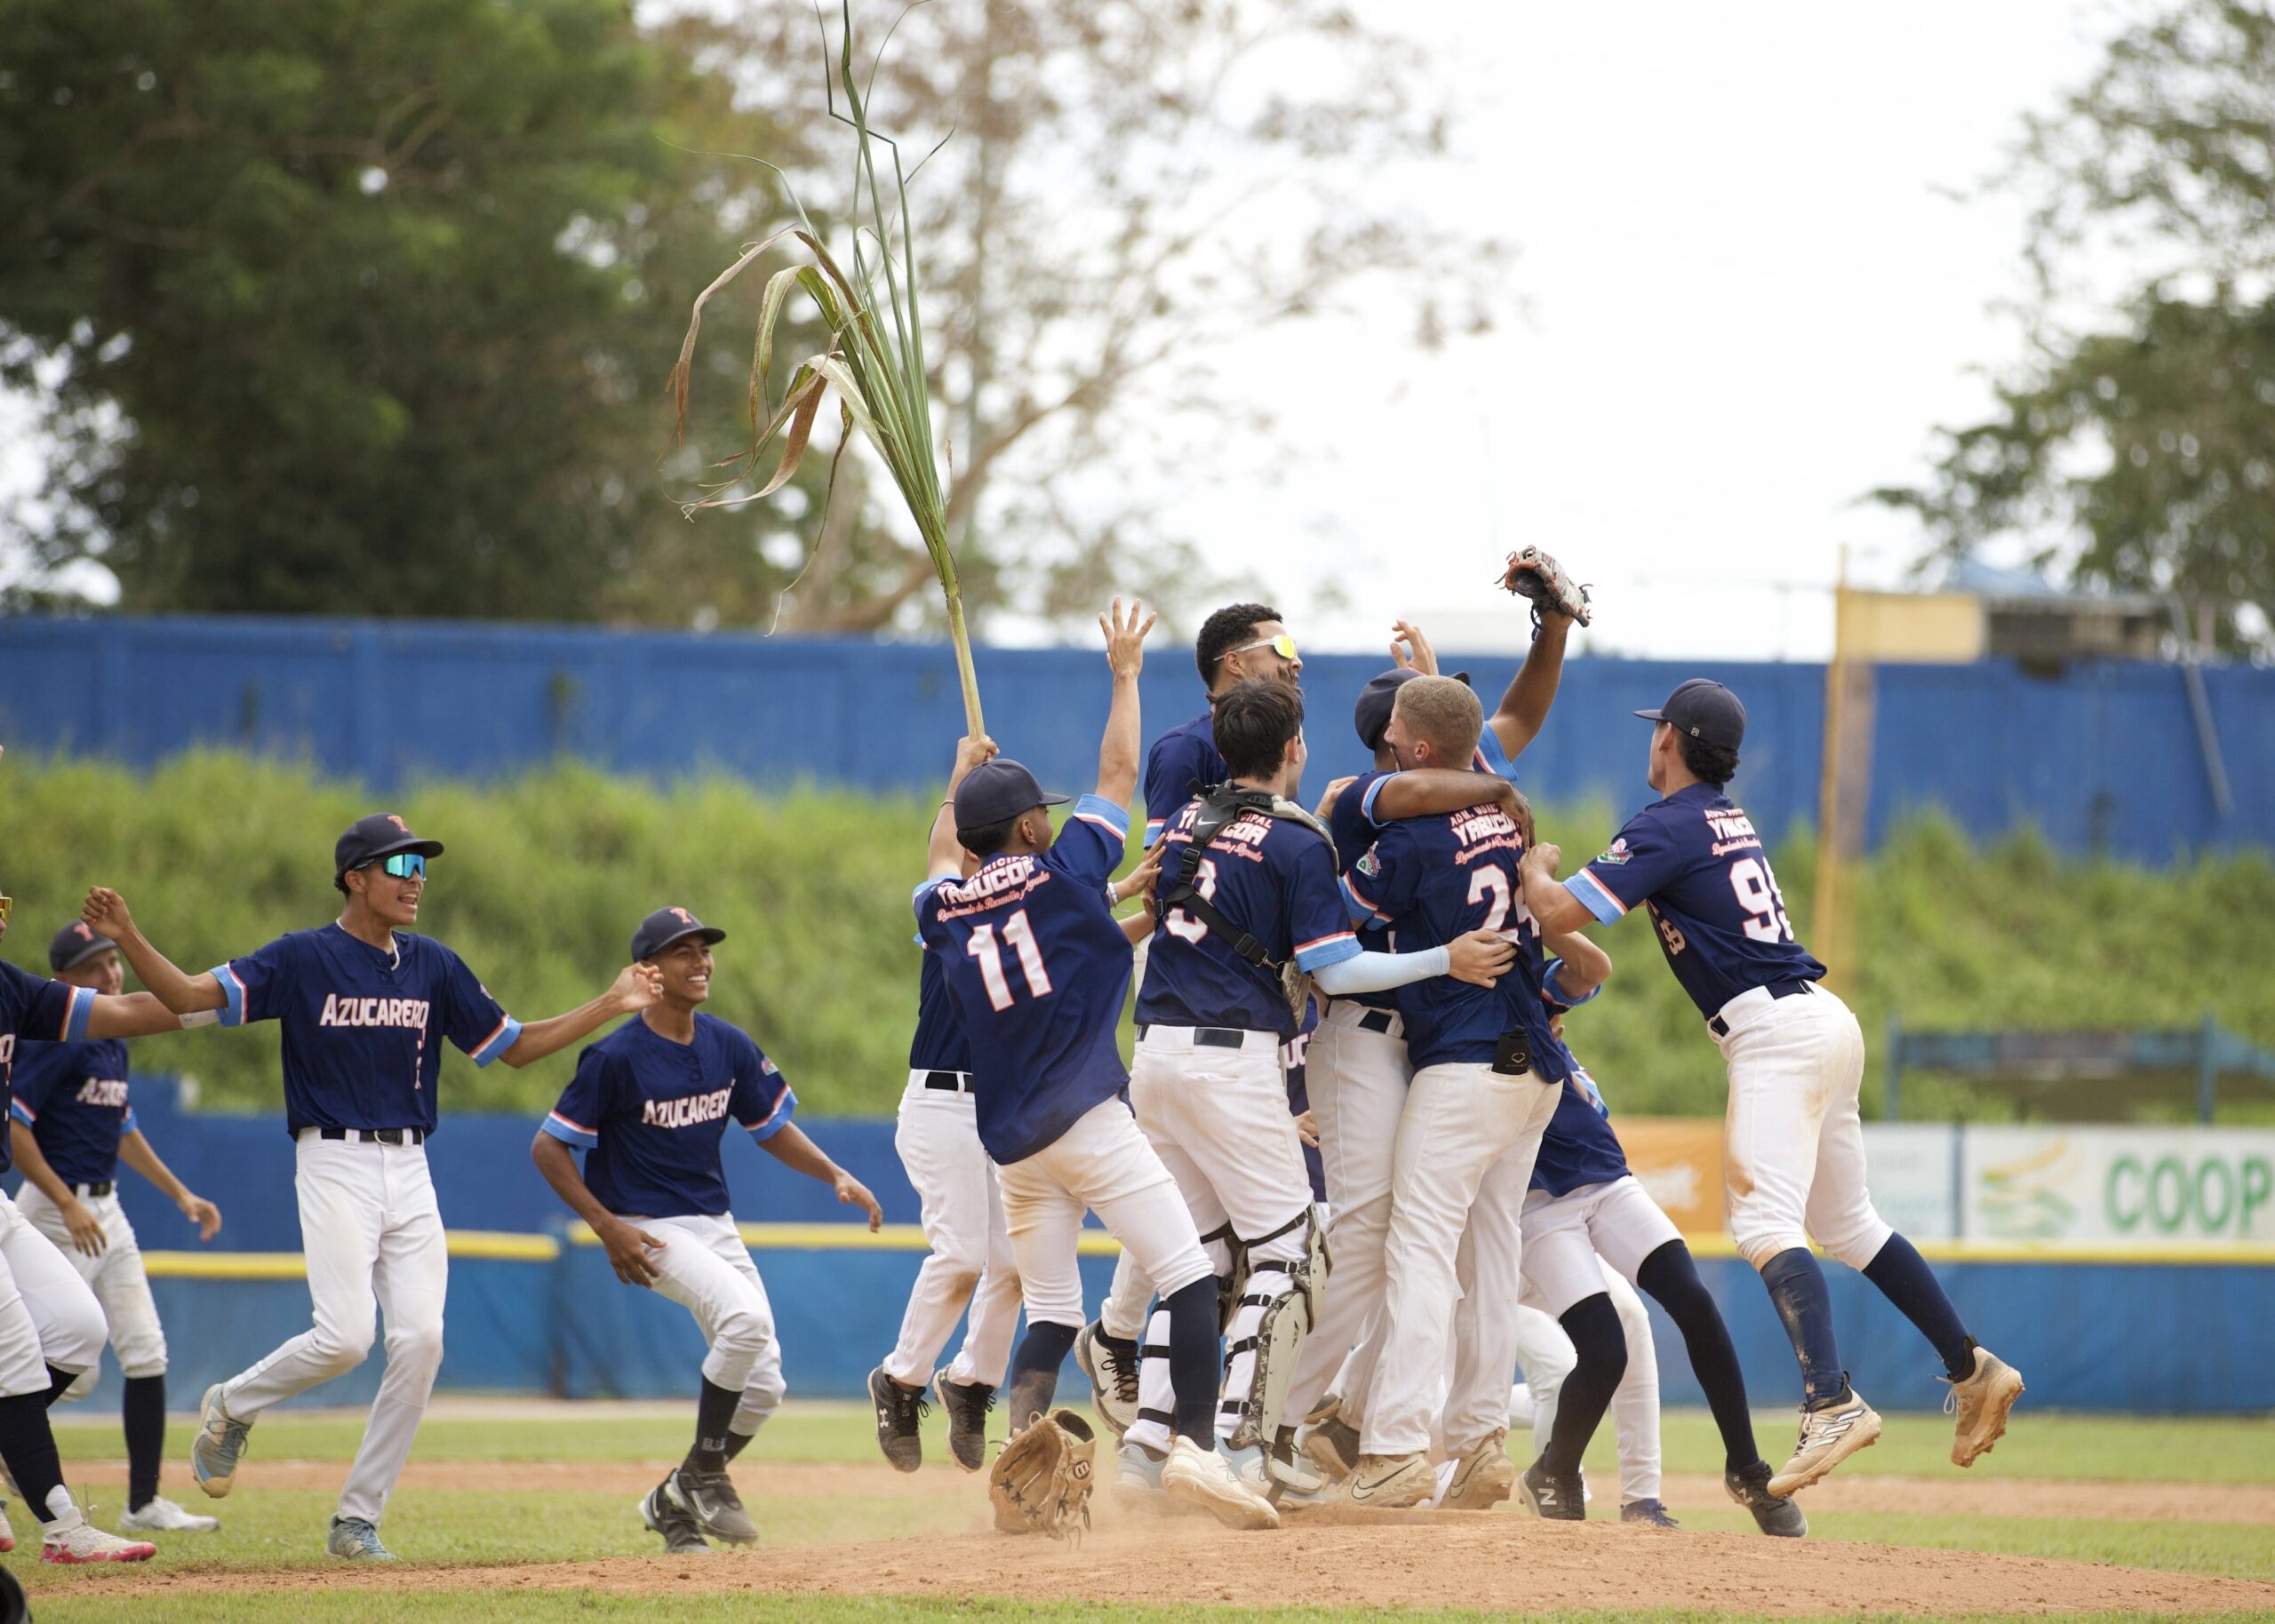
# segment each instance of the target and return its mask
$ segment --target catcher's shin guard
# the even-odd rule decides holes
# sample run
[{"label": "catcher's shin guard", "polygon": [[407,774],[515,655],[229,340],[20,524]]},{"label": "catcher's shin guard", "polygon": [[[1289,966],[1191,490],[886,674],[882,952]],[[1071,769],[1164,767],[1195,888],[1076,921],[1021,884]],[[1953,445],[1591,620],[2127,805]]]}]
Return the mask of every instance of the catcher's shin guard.
[{"label": "catcher's shin guard", "polygon": [[1260,1445],[1270,1458],[1280,1438],[1289,1389],[1297,1368],[1303,1343],[1319,1310],[1329,1262],[1325,1238],[1314,1209],[1309,1207],[1280,1235],[1301,1224],[1305,1230],[1305,1253],[1297,1262],[1254,1259],[1254,1243],[1249,1244],[1249,1272],[1241,1296],[1241,1309],[1258,1310],[1252,1332],[1227,1345],[1227,1365],[1241,1351],[1252,1350],[1254,1357],[1246,1392],[1226,1395],[1227,1404],[1237,1401],[1241,1413],[1227,1443],[1235,1449]]}]

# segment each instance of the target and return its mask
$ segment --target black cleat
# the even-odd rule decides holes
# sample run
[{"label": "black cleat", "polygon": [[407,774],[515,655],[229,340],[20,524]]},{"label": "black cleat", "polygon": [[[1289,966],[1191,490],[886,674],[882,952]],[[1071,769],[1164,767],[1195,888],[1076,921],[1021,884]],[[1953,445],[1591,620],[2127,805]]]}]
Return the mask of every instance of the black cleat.
[{"label": "black cleat", "polygon": [[650,1491],[641,1502],[640,1510],[644,1526],[663,1536],[667,1554],[707,1554],[710,1549],[692,1515],[672,1500],[660,1484]]},{"label": "black cleat", "polygon": [[958,1466],[968,1472],[978,1473],[986,1467],[986,1439],[987,1415],[995,1403],[995,1388],[983,1383],[949,1383],[943,1374],[935,1379],[933,1390],[947,1416],[949,1445]]},{"label": "black cleat", "polygon": [[704,1472],[683,1464],[668,1475],[661,1487],[662,1496],[689,1515],[703,1534],[730,1544],[754,1544],[760,1534],[725,1472]]},{"label": "black cleat", "polygon": [[1519,1477],[1518,1490],[1521,1500],[1539,1517],[1546,1520],[1585,1520],[1585,1488],[1578,1473],[1564,1478],[1549,1474],[1542,1461],[1537,1461]]},{"label": "black cleat", "polygon": [[920,1428],[921,1416],[929,1411],[922,1389],[904,1388],[880,1367],[871,1372],[867,1385],[874,1413],[879,1447],[890,1465],[902,1473],[913,1473],[921,1468],[922,1454]]},{"label": "black cleat", "polygon": [[1770,1495],[1768,1486],[1773,1471],[1768,1461],[1759,1461],[1745,1468],[1726,1471],[1725,1486],[1732,1500],[1750,1510],[1762,1533],[1776,1537],[1801,1538],[1808,1532],[1806,1518],[1797,1501]]}]

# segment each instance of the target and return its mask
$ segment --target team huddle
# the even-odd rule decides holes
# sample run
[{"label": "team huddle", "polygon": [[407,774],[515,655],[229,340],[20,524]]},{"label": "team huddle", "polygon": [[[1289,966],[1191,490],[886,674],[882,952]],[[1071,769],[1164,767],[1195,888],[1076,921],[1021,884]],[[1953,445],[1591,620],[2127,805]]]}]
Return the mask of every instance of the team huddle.
[{"label": "team huddle", "polygon": [[[1621,1517],[1672,1527],[1659,1494],[1656,1364],[1644,1296],[1675,1325],[1722,1438],[1727,1490],[1768,1534],[1806,1532],[1795,1495],[1879,1437],[1881,1421],[1849,1383],[1813,1241],[1867,1276],[1935,1348],[1958,1416],[1952,1460],[1967,1467],[2002,1437],[2022,1378],[1972,1339],[1921,1256],[1870,1204],[1858,1117],[1862,1033],[1793,934],[1759,834],[1722,791],[1736,769],[1745,713],[1728,689],[1693,680],[1651,712],[1647,780],[1662,797],[1568,878],[1557,847],[1539,841],[1512,765],[1545,724],[1585,597],[1552,558],[1527,548],[1505,582],[1536,604],[1533,649],[1492,714],[1409,625],[1356,706],[1359,753],[1309,808],[1300,657],[1275,609],[1237,603],[1208,618],[1194,651],[1209,710],[1144,748],[1138,684],[1152,618],[1117,601],[1102,620],[1113,692],[1093,791],[1067,805],[984,736],[962,739],[912,900],[922,952],[919,1014],[896,1136],[930,1242],[895,1346],[868,1380],[881,1448],[896,1469],[916,1470],[928,1395],[945,1408],[956,1463],[987,1473],[998,1526],[1063,1534],[1087,1519],[1097,1434],[1052,1397],[1071,1354],[1116,1445],[1116,1491],[1258,1528],[1300,1507],[1486,1509],[1514,1494],[1543,1517],[1584,1517],[1583,1453],[1608,1413],[1619,1439]],[[426,1158],[444,1040],[482,1064],[529,1065],[594,1036],[531,1147],[537,1170],[600,1242],[618,1278],[686,1306],[705,1335],[692,1445],[637,1509],[674,1553],[758,1539],[728,1470],[784,1397],[780,1350],[765,1289],[729,1209],[721,1150],[730,1123],[881,1225],[877,1200],[797,1127],[791,1087],[750,1035],[704,1012],[722,931],[674,905],[640,920],[613,984],[572,1011],[523,1023],[446,945],[412,931],[437,842],[378,812],[336,841],[337,919],[190,974],[149,943],[118,893],[99,886],[50,944],[51,980],[0,963],[0,1069],[21,1198],[0,1197],[0,1458],[52,1562],[143,1560],[156,1547],[94,1527],[65,1485],[48,1407],[87,1390],[107,1341],[124,1373],[129,1535],[216,1527],[159,1494],[166,1344],[115,1182],[122,1160],[160,1187],[210,1241],[221,1214],[176,1178],[134,1123],[124,1039],[185,1027],[276,1021],[312,1308],[311,1328],[203,1396],[188,1469],[208,1498],[228,1495],[264,1411],[362,1365],[385,1326],[386,1370],[324,1541],[339,1558],[392,1561],[379,1531],[442,1363],[447,1242]],[[1782,1467],[1760,1455],[1731,1337],[1679,1232],[1630,1173],[1602,1094],[1567,1039],[1566,1015],[1603,994],[1612,960],[1584,931],[1640,907],[1728,1065],[1728,1228],[1789,1332],[1801,1373],[1801,1431]],[[1076,1262],[1086,1214],[1121,1246],[1112,1288],[1091,1318]],[[1145,857],[1118,881],[1143,769]],[[1013,1435],[990,1469],[985,1431],[1000,1391]],[[1136,976],[1137,1050],[1125,1067],[1117,1032]],[[1529,1421],[1521,1470],[1506,1435]]]},{"label": "team huddle", "polygon": [[[981,1470],[986,1412],[1003,1388],[1013,1436],[989,1473],[998,1526],[1063,1534],[1086,1521],[1098,1439],[1089,1421],[1051,1401],[1070,1352],[1116,1445],[1116,1491],[1259,1529],[1303,1507],[1486,1509],[1514,1495],[1544,1518],[1584,1518],[1583,1452],[1608,1412],[1619,1440],[1621,1518],[1674,1527],[1659,1492],[1656,1351],[1639,1291],[1674,1323],[1721,1437],[1727,1491],[1769,1535],[1806,1533],[1797,1494],[1879,1437],[1881,1420],[1848,1381],[1814,1242],[1864,1273],[1933,1345],[1958,1416],[1952,1460],[1968,1467],[2003,1435],[2022,1378],[1970,1336],[1930,1269],[1871,1206],[1861,1147],[1861,1030],[1794,935],[1759,834],[1723,792],[1736,768],[1745,712],[1727,688],[1694,679],[1651,711],[1647,781],[1663,796],[1567,878],[1561,850],[1537,840],[1511,764],[1545,724],[1585,598],[1553,560],[1532,548],[1511,558],[1505,585],[1534,601],[1534,647],[1493,715],[1408,624],[1353,714],[1367,772],[1332,779],[1314,808],[1298,799],[1307,761],[1299,655],[1276,609],[1244,602],[1210,617],[1194,650],[1210,709],[1156,741],[1145,763],[1145,859],[1119,883],[1142,738],[1137,682],[1151,620],[1117,602],[1102,620],[1114,692],[1095,784],[1054,836],[1048,808],[1065,803],[985,737],[962,740],[914,903],[923,953],[919,1022],[898,1136],[931,1246],[895,1349],[869,1379],[881,1447],[896,1468],[915,1470],[927,1390],[942,1401],[957,1462]],[[1800,1437],[1782,1467],[1761,1456],[1730,1334],[1678,1230],[1630,1172],[1602,1093],[1567,1040],[1566,1015],[1601,995],[1613,964],[1584,930],[1640,907],[1728,1067],[1728,1226],[1791,1335],[1802,1381]],[[1114,1280],[1094,1319],[1084,1311],[1075,1243],[1086,1211],[1121,1245]],[[1125,1069],[1115,1036],[1131,977],[1138,977],[1136,1054]],[[966,1344],[937,1378],[932,1368],[968,1300]],[[1532,1446],[1513,1459],[1506,1435],[1521,1415]]]}]

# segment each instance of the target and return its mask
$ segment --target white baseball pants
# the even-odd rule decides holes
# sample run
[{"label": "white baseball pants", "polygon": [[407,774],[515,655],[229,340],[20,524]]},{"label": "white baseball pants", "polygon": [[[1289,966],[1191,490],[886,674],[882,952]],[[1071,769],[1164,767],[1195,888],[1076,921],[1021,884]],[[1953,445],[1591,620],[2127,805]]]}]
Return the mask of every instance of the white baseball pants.
[{"label": "white baseball pants", "polygon": [[882,1365],[888,1375],[908,1388],[929,1384],[938,1356],[969,1306],[970,1320],[962,1346],[944,1375],[949,1383],[1001,1387],[1005,1377],[1020,1305],[1020,1287],[994,1169],[977,1135],[975,1100],[970,1092],[927,1088],[927,1072],[913,1071],[898,1109],[895,1145],[922,1203],[921,1220],[930,1252],[920,1266],[904,1315],[898,1342]]},{"label": "white baseball pants", "polygon": [[0,1397],[48,1393],[53,1382],[48,1366],[76,1373],[94,1367],[105,1340],[103,1311],[92,1291],[66,1256],[33,1225],[4,1193],[0,1193]]},{"label": "white baseball pants", "polygon": [[[1464,1238],[1491,1174],[1491,1198],[1519,1210],[1542,1137],[1561,1091],[1534,1072],[1505,1077],[1481,1063],[1426,1066],[1415,1073],[1395,1141],[1384,1312],[1388,1331],[1361,1432],[1361,1449],[1371,1455],[1405,1455],[1426,1451],[1439,1380],[1444,1371],[1457,1306],[1463,1295],[1457,1267]],[[1492,1405],[1505,1425],[1507,1373],[1514,1366],[1515,1352],[1505,1311],[1486,1314],[1473,1359],[1497,1370]],[[1474,1291],[1481,1299],[1497,1296],[1513,1305],[1519,1293],[1519,1254],[1473,1259]],[[1473,1401],[1465,1391],[1464,1416]]]},{"label": "white baseball pants", "polygon": [[423,1146],[323,1139],[316,1129],[304,1129],[296,1141],[296,1190],[313,1310],[314,1326],[223,1385],[222,1405],[231,1416],[250,1421],[269,1407],[356,1367],[369,1356],[383,1315],[387,1363],[364,1436],[343,1487],[337,1515],[378,1523],[415,1439],[441,1361],[448,1270],[445,1238]]},{"label": "white baseball pants", "polygon": [[1739,1254],[1758,1269],[1783,1252],[1816,1241],[1829,1254],[1860,1270],[1872,1262],[1894,1231],[1874,1209],[1868,1191],[1859,1105],[1865,1051],[1861,1029],[1846,1004],[1820,985],[1811,992],[1773,1000],[1766,988],[1752,990],[1728,1002],[1719,1014],[1728,1033],[1717,1039],[1728,1068],[1724,1182],[1728,1227]]},{"label": "white baseball pants", "polygon": [[[137,1238],[116,1194],[79,1198],[101,1224],[106,1242],[103,1251],[91,1257],[76,1250],[60,1209],[36,1186],[26,1182],[18,1204],[22,1217],[53,1244],[94,1293],[102,1310],[108,1340],[124,1377],[133,1379],[162,1375],[167,1369],[167,1349]],[[68,1401],[84,1398],[93,1390],[100,1367],[99,1359],[90,1364],[64,1396]]]},{"label": "white baseball pants", "polygon": [[1305,1416],[1331,1388],[1345,1400],[1345,1420],[1363,1413],[1365,1390],[1351,1382],[1372,1380],[1372,1360],[1340,1379],[1337,1367],[1367,1337],[1380,1311],[1385,1292],[1385,1254],[1392,1202],[1393,1153],[1411,1077],[1401,1020],[1387,1011],[1388,1031],[1376,1033],[1359,1023],[1376,1013],[1349,999],[1329,999],[1306,1054],[1306,1087],[1319,1135],[1330,1218],[1327,1231],[1333,1268],[1320,1322],[1312,1328],[1297,1361],[1287,1402],[1289,1414]]},{"label": "white baseball pants", "polygon": [[1021,1160],[998,1166],[997,1178],[1029,1323],[1047,1322],[1079,1329],[1086,1322],[1076,1248],[1085,1211],[1092,1212],[1165,1296],[1214,1273],[1175,1181],[1120,1098],[1106,1100],[1081,1117],[1057,1141]]},{"label": "white baseball pants", "polygon": [[763,1284],[731,1214],[656,1217],[623,1215],[625,1222],[666,1244],[647,1254],[660,1274],[651,1289],[690,1310],[709,1345],[701,1374],[715,1386],[742,1394],[730,1429],[743,1436],[754,1435],[778,1406],[786,1390],[774,1320]]}]

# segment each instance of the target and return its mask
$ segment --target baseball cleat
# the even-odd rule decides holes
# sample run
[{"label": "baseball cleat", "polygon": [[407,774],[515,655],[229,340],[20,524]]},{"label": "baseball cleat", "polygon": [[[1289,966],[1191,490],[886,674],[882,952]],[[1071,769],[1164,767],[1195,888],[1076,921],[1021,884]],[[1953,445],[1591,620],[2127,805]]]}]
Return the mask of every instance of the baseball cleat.
[{"label": "baseball cleat", "polygon": [[1078,1334],[1074,1349],[1077,1363],[1092,1387],[1092,1408],[1118,1439],[1137,1421],[1139,1404],[1140,1349],[1138,1341],[1107,1337],[1098,1321],[1085,1325]]},{"label": "baseball cleat", "polygon": [[39,1561],[68,1564],[110,1562],[136,1562],[148,1560],[156,1554],[156,1548],[149,1542],[124,1540],[97,1528],[73,1505],[64,1517],[44,1529]]},{"label": "baseball cleat", "polygon": [[1518,1473],[1505,1451],[1505,1432],[1497,1429],[1479,1445],[1455,1459],[1436,1501],[1439,1509],[1486,1510],[1509,1499]]},{"label": "baseball cleat", "polygon": [[1329,1487],[1329,1482],[1299,1456],[1291,1460],[1267,1453],[1259,1445],[1233,1448],[1219,1441],[1219,1451],[1245,1485],[1278,1505],[1284,1500],[1313,1501]]},{"label": "baseball cleat", "polygon": [[878,1444],[887,1461],[899,1472],[916,1472],[922,1465],[921,1415],[928,1410],[922,1388],[906,1388],[890,1376],[880,1366],[869,1374],[867,1386],[874,1413]]},{"label": "baseball cleat", "polygon": [[1625,1502],[1620,1508],[1619,1519],[1622,1523],[1640,1524],[1661,1529],[1678,1529],[1681,1525],[1668,1511],[1661,1501],[1654,1498]]},{"label": "baseball cleat", "polygon": [[1724,1485],[1731,1499],[1750,1511],[1762,1533],[1775,1537],[1801,1538],[1807,1534],[1808,1525],[1798,1502],[1773,1495],[1768,1488],[1772,1469],[1767,1461],[1758,1461],[1746,1467],[1726,1471]]},{"label": "baseball cleat", "polygon": [[196,1483],[210,1498],[223,1498],[229,1493],[238,1462],[245,1453],[251,1421],[238,1421],[227,1414],[222,1400],[223,1385],[217,1383],[208,1389],[202,1402],[199,1429],[191,1441],[190,1465]]},{"label": "baseball cleat", "polygon": [[1349,1474],[1361,1456],[1359,1432],[1340,1413],[1340,1398],[1329,1394],[1306,1419],[1299,1441],[1299,1449],[1330,1483],[1339,1481]]},{"label": "baseball cleat", "polygon": [[1226,1461],[1211,1450],[1204,1450],[1180,1435],[1172,1439],[1169,1455],[1161,1467],[1161,1490],[1172,1499],[1204,1510],[1225,1526],[1239,1529],[1267,1529],[1280,1526],[1279,1512],[1269,1501],[1242,1483]]},{"label": "baseball cleat", "polygon": [[1955,1436],[1951,1458],[1955,1465],[1965,1469],[1991,1450],[2006,1431],[2008,1414],[2025,1388],[2019,1373],[1978,1344],[1973,1349],[1974,1373],[1963,1380],[1950,1383],[1944,1407],[1947,1413],[1956,1413]]},{"label": "baseball cleat", "polygon": [[162,1496],[155,1496],[140,1508],[130,1509],[120,1517],[118,1526],[124,1530],[139,1532],[206,1532],[218,1531],[220,1525],[218,1517],[192,1513]]},{"label": "baseball cleat", "polygon": [[1157,1495],[1163,1492],[1162,1477],[1164,1460],[1141,1445],[1125,1441],[1117,1451],[1114,1482],[1117,1493],[1134,1495]]},{"label": "baseball cleat", "polygon": [[1529,1509],[1544,1520],[1585,1520],[1585,1491],[1578,1474],[1562,1478],[1548,1472],[1544,1461],[1537,1461],[1522,1474],[1517,1484],[1519,1497]]},{"label": "baseball cleat", "polygon": [[664,1538],[667,1555],[707,1554],[710,1549],[692,1516],[667,1497],[660,1483],[643,1498],[639,1509],[643,1525]]},{"label": "baseball cleat", "polygon": [[1783,1499],[1818,1482],[1848,1457],[1876,1443],[1881,1433],[1881,1418],[1850,1388],[1840,1402],[1823,1410],[1804,1410],[1795,1452],[1782,1469],[1768,1480],[1768,1493]]},{"label": "baseball cleat", "polygon": [[1329,1503],[1370,1509],[1400,1509],[1421,1506],[1435,1495],[1436,1479],[1425,1454],[1418,1453],[1388,1456],[1362,1454],[1349,1474],[1326,1497]]},{"label": "baseball cleat", "polygon": [[327,1554],[335,1557],[360,1561],[394,1562],[399,1559],[381,1541],[376,1526],[365,1518],[335,1517],[331,1523],[326,1543]]},{"label": "baseball cleat", "polygon": [[932,1390],[948,1417],[950,1451],[959,1467],[969,1473],[978,1473],[985,1469],[987,1415],[995,1404],[995,1387],[982,1382],[950,1383],[944,1373],[935,1378]]},{"label": "baseball cleat", "polygon": [[760,1533],[743,1506],[726,1472],[702,1473],[683,1464],[668,1475],[662,1486],[665,1494],[675,1505],[691,1515],[703,1534],[730,1544],[754,1544]]}]

